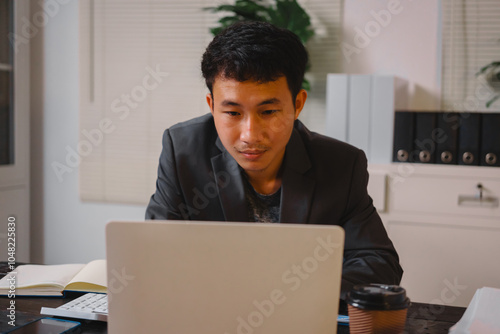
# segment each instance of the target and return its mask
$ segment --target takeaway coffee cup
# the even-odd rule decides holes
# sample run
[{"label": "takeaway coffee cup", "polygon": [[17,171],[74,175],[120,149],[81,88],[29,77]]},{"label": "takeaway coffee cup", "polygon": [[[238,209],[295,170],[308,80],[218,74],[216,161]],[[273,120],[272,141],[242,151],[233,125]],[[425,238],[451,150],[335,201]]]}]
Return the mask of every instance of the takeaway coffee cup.
[{"label": "takeaway coffee cup", "polygon": [[411,301],[407,298],[405,289],[399,286],[378,284],[369,284],[367,285],[357,285],[347,294],[350,334],[378,333],[389,334],[403,333],[406,320],[407,310]]}]

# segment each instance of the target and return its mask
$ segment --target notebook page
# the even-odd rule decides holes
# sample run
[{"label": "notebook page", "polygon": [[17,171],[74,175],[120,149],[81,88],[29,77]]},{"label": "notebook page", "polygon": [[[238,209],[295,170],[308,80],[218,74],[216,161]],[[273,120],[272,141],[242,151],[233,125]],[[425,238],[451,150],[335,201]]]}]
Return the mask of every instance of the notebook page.
[{"label": "notebook page", "polygon": [[79,291],[100,292],[104,293],[107,292],[106,260],[102,259],[92,261],[85,266],[78,274],[74,276],[68,284],[65,289],[68,290]]},{"label": "notebook page", "polygon": [[[65,264],[61,265],[19,265],[13,272],[17,272],[16,279],[16,288],[19,289],[40,286],[51,286],[60,287],[61,291],[67,283],[86,265],[83,264]],[[7,274],[0,282],[0,289],[6,289],[9,285],[7,278],[11,277],[11,274]]]}]

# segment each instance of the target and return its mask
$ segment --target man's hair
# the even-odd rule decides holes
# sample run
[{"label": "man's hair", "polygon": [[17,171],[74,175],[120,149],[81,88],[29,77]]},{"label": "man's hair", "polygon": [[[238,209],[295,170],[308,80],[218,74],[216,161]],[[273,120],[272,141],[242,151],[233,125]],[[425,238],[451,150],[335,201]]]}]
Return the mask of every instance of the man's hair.
[{"label": "man's hair", "polygon": [[294,101],[301,88],[308,59],[308,54],[298,36],[288,30],[279,28],[271,24],[262,22],[241,22],[232,25],[225,29],[216,36],[208,46],[202,58],[201,68],[208,88],[213,96],[212,90],[215,79],[219,77],[236,80],[240,82],[251,80],[262,83],[274,81],[285,75],[292,97]]}]

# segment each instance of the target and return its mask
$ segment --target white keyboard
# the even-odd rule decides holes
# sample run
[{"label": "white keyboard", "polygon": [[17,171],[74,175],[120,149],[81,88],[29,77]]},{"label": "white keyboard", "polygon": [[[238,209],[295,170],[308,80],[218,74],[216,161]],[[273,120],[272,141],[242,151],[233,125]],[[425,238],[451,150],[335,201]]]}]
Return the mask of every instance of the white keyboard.
[{"label": "white keyboard", "polygon": [[87,293],[71,301],[56,308],[42,307],[40,313],[44,315],[56,316],[101,321],[107,321],[108,315],[108,309],[107,294]]}]

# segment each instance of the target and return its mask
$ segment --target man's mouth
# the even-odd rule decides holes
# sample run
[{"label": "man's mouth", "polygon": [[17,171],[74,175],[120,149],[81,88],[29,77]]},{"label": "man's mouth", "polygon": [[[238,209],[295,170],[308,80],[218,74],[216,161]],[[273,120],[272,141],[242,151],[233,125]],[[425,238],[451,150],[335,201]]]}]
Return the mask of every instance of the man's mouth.
[{"label": "man's mouth", "polygon": [[255,160],[261,157],[267,150],[263,149],[246,149],[242,150],[238,150],[239,153],[249,160]]}]

